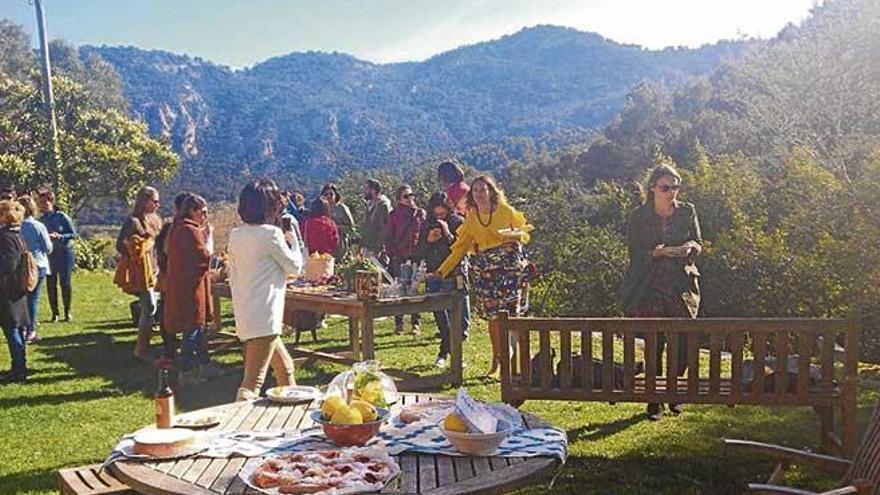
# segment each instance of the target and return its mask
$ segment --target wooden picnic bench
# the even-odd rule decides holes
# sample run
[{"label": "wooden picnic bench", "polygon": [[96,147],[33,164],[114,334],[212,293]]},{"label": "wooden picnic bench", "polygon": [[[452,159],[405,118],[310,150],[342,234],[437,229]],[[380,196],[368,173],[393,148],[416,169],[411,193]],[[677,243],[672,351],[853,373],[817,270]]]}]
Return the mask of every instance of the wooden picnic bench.
[{"label": "wooden picnic bench", "polygon": [[[825,451],[839,449],[844,456],[852,457],[856,446],[856,412],[859,324],[857,320],[776,318],[758,319],[574,318],[512,318],[503,313],[489,324],[497,325],[502,342],[512,342],[510,346],[502,346],[501,389],[502,401],[518,407],[526,400],[562,400],[618,402],[787,406],[813,406],[820,418],[820,448]],[[661,335],[667,339],[667,349],[676,349],[680,339],[687,339],[687,372],[680,377],[673,373],[657,374],[656,349]],[[666,370],[679,370],[677,352],[666,352]],[[839,411],[839,434],[835,433],[835,411]],[[637,337],[644,340],[643,349],[636,349]]]}]

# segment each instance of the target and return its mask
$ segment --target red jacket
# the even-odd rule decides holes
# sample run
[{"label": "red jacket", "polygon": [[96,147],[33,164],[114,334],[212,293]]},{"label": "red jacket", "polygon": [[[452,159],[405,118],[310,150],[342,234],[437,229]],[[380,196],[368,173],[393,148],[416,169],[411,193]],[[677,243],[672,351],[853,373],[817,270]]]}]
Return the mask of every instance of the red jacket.
[{"label": "red jacket", "polygon": [[401,206],[397,206],[390,214],[386,228],[385,249],[389,256],[404,258],[412,255],[418,243],[421,226],[426,217],[426,211],[420,208],[413,208]]},{"label": "red jacket", "polygon": [[315,253],[335,255],[338,249],[339,241],[339,233],[336,223],[329,217],[323,215],[318,217],[310,217],[305,220],[301,228],[302,233],[305,244],[310,254]]},{"label": "red jacket", "polygon": [[175,221],[170,231],[168,240],[166,286],[164,301],[163,320],[165,330],[175,333],[188,331],[198,327],[204,327],[213,312],[210,281],[208,272],[211,256],[206,247],[206,233],[197,223],[189,219]]}]

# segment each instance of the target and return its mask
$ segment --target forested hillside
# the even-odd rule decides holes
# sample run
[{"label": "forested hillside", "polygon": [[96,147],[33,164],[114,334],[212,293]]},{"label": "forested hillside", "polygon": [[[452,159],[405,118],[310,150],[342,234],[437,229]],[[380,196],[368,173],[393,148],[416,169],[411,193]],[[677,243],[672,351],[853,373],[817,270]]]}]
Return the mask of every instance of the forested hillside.
[{"label": "forested hillside", "polygon": [[273,58],[243,70],[233,70],[198,58],[127,47],[82,48],[83,57],[98,53],[118,70],[132,113],[147,122],[153,134],[167,135],[183,159],[178,185],[188,186],[217,198],[230,195],[246,176],[266,175],[304,180],[333,177],[347,171],[380,167],[405,168],[439,154],[465,152],[473,166],[492,169],[499,164],[481,148],[501,146],[516,157],[522,139],[530,140],[539,148],[586,142],[590,129],[606,124],[620,110],[629,87],[646,79],[676,88],[691,76],[709,73],[726,57],[738,54],[746,44],[725,42],[697,49],[671,49],[651,51],[570,29],[546,26],[533,28],[496,40],[456,49],[423,62],[378,65],[338,53],[299,53]]}]

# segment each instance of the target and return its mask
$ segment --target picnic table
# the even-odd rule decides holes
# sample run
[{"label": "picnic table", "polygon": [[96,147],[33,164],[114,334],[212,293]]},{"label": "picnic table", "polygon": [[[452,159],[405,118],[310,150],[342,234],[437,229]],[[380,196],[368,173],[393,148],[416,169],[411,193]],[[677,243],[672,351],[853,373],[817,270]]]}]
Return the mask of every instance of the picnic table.
[{"label": "picnic table", "polygon": [[[374,319],[399,314],[411,314],[450,309],[450,365],[448,369],[436,374],[424,376],[384,367],[382,371],[396,379],[398,388],[406,390],[414,390],[439,387],[446,384],[456,387],[462,385],[462,339],[460,295],[451,291],[373,301],[358,300],[354,293],[334,291],[322,292],[308,292],[295,288],[287,288],[285,300],[285,313],[297,310],[348,316],[350,347],[344,352],[324,352],[297,345],[290,350],[294,358],[307,358],[330,361],[338,364],[349,365],[358,361],[375,359]],[[221,298],[231,298],[230,286],[225,283],[216,283],[212,285],[215,313],[215,325],[219,328]]]},{"label": "picnic table", "polygon": [[[400,475],[386,486],[381,493],[396,494],[428,494],[433,495],[501,493],[536,483],[558,466],[558,459],[549,457],[473,457],[405,453],[394,457],[401,469]],[[225,459],[191,458],[162,462],[117,461],[110,468],[118,479],[140,493],[148,495],[230,495],[255,493],[242,482],[238,475],[248,458],[238,456]],[[224,413],[223,422],[211,430],[221,431],[274,430],[303,429],[314,425],[309,416],[311,410],[318,408],[318,403],[281,404],[262,399],[252,402],[238,402],[192,413]],[[440,397],[423,394],[401,394],[400,399],[392,408],[393,413],[409,403],[432,400]],[[523,413],[523,418],[528,426],[543,424],[542,419]]]}]

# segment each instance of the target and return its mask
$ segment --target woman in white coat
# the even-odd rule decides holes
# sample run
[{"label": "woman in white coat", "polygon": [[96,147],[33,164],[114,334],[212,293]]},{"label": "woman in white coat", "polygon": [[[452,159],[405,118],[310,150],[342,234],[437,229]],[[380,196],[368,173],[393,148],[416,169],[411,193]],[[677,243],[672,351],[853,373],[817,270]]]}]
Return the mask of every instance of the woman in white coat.
[{"label": "woman in white coat", "polygon": [[303,256],[293,232],[283,233],[276,223],[283,209],[280,191],[272,180],[258,180],[245,186],[239,197],[238,213],[245,224],[231,231],[229,239],[230,282],[237,335],[244,344],[244,376],[238,391],[237,400],[246,400],[258,397],[269,367],[273,369],[278,386],[295,385],[293,361],[281,339],[287,274],[301,274],[303,266]]}]

